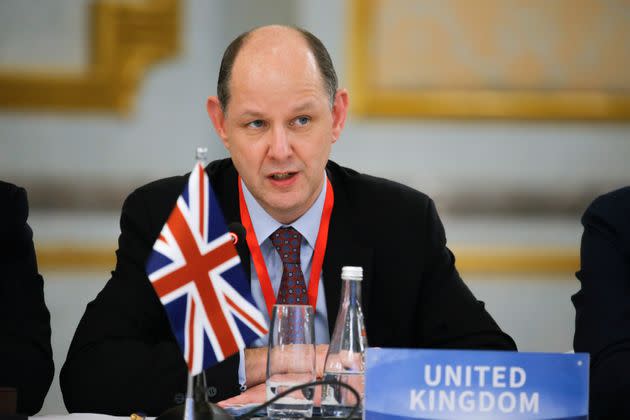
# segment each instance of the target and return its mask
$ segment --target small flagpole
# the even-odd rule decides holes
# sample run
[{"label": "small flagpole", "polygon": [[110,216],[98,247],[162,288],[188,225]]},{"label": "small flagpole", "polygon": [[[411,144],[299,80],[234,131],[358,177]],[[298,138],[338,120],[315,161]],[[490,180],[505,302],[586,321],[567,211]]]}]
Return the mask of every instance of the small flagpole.
[{"label": "small flagpole", "polygon": [[[187,379],[187,390],[184,413],[184,420],[197,420],[196,410],[199,410],[199,404],[207,403],[206,393],[205,374],[203,372],[193,377],[189,368]],[[208,147],[197,147],[195,156],[196,162],[204,167],[207,163]]]},{"label": "small flagpole", "polygon": [[187,391],[184,410],[184,420],[198,420],[205,419],[210,405],[207,394],[207,388],[205,375],[204,371],[194,376],[191,375],[189,370],[187,380]]},{"label": "small flagpole", "polygon": [[196,148],[196,155],[195,153],[196,162],[201,164],[204,168],[207,165],[208,161],[208,149],[209,148],[200,146]]},{"label": "small flagpole", "polygon": [[184,420],[195,420],[195,394],[193,384],[193,377],[188,370],[187,383],[187,391],[185,403]]}]

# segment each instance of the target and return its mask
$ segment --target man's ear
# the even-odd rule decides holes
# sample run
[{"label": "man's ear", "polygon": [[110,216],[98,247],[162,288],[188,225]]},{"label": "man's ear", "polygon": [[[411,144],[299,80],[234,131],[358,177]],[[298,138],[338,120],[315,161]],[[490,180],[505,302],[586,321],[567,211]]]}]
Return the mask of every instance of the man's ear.
[{"label": "man's ear", "polygon": [[339,89],[335,95],[332,112],[333,120],[332,132],[333,136],[333,143],[337,141],[345,125],[348,110],[349,98],[348,93],[346,89]]},{"label": "man's ear", "polygon": [[207,108],[207,112],[213,124],[215,130],[217,134],[221,139],[225,147],[229,149],[227,138],[227,133],[225,129],[225,115],[219,101],[217,95],[208,97],[206,106]]}]

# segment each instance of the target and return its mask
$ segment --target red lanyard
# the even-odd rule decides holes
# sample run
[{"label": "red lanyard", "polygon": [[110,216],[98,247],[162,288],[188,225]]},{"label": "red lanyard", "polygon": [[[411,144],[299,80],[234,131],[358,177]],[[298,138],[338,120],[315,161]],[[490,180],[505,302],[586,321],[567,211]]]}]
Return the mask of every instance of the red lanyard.
[{"label": "red lanyard", "polygon": [[[271,318],[272,308],[276,301],[276,297],[274,292],[262,253],[259,246],[243,194],[240,175],[238,181],[240,213],[241,220],[246,230],[246,240],[251,253],[252,259],[266,303],[269,315]],[[313,256],[311,273],[307,292],[309,304],[316,310],[319,282],[327,241],[329,225],[334,201],[333,187],[327,178],[326,195],[318,233],[314,250]]]}]

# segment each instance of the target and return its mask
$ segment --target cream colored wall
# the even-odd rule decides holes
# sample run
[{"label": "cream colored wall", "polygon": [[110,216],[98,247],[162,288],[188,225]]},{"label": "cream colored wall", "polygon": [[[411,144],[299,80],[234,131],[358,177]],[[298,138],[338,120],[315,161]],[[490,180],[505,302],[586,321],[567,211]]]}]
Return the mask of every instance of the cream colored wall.
[{"label": "cream colored wall", "polygon": [[87,43],[88,25],[84,17],[84,12],[91,0],[57,0],[53,2],[43,2],[36,0],[5,0],[0,3],[0,68],[4,69],[19,64],[20,68],[37,70],[43,67],[56,70],[71,71],[82,68],[87,65],[88,58]]}]

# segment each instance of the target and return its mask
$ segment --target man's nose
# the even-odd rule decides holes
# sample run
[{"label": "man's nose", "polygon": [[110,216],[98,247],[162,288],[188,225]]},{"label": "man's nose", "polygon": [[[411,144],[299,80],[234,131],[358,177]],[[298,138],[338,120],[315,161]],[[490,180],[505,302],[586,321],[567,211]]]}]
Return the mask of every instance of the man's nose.
[{"label": "man's nose", "polygon": [[280,126],[276,126],[268,133],[270,134],[269,145],[269,156],[275,159],[284,159],[290,156],[292,152],[291,148],[289,135],[285,127]]}]

